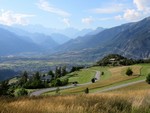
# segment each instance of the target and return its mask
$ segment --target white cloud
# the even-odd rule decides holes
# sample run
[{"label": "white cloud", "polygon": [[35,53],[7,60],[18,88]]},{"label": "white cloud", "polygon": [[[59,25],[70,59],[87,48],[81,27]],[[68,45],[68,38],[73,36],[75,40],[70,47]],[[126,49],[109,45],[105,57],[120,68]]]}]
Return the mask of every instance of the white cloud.
[{"label": "white cloud", "polygon": [[116,18],[114,19],[118,20],[122,20],[124,18],[120,15],[118,15],[114,17]]},{"label": "white cloud", "polygon": [[63,20],[63,24],[64,23],[68,26],[66,27],[70,27],[70,20],[68,18],[64,18]]},{"label": "white cloud", "polygon": [[123,16],[123,18],[129,21],[135,21],[141,18],[142,16],[143,15],[139,12],[133,9],[129,9],[127,10],[126,10]]},{"label": "white cloud", "polygon": [[150,0],[133,0],[133,2],[136,6],[138,10],[142,11],[144,10],[147,11],[145,10],[150,10]]},{"label": "white cloud", "polygon": [[37,6],[41,9],[48,12],[59,15],[59,16],[68,17],[70,16],[70,13],[67,12],[62,10],[62,9],[57,8],[51,5],[46,1],[44,0],[40,0],[38,4],[37,2]]},{"label": "white cloud", "polygon": [[124,10],[124,11],[123,15],[119,15],[114,18],[117,20],[122,20],[123,19],[129,21],[137,21],[141,19],[150,15],[150,0],[133,0],[133,5],[134,3],[136,7],[134,8]]},{"label": "white cloud", "polygon": [[90,10],[91,12],[101,14],[109,14],[116,13],[124,11],[122,10],[124,9],[122,4],[117,4],[119,5],[112,5],[108,7],[102,8],[95,8]]},{"label": "white cloud", "polygon": [[92,23],[94,20],[92,17],[88,17],[86,18],[82,18],[82,23],[88,24],[88,25]]},{"label": "white cloud", "polygon": [[2,9],[1,8],[0,15],[0,23],[2,24],[9,25],[10,26],[14,24],[27,25],[29,21],[28,22],[28,17],[32,17],[36,15],[23,14],[19,13],[15,13],[12,11],[5,11]]}]

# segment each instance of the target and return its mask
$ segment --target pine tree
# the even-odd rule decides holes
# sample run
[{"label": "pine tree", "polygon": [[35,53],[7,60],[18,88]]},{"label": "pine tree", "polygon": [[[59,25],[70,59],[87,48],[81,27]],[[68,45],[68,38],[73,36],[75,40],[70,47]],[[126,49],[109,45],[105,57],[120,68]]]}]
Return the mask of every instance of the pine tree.
[{"label": "pine tree", "polygon": [[67,74],[66,67],[67,66],[63,66],[62,69],[61,75],[64,76]]}]

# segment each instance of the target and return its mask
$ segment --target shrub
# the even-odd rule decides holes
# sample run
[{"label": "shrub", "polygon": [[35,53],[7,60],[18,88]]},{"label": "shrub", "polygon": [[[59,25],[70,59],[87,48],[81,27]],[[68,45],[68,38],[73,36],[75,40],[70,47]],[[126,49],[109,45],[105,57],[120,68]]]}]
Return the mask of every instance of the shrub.
[{"label": "shrub", "polygon": [[16,92],[16,96],[23,96],[28,95],[27,89],[26,91],[24,88],[20,88],[22,89],[18,89]]},{"label": "shrub", "polygon": [[130,68],[129,67],[126,71],[126,75],[131,76],[133,73],[132,69]]},{"label": "shrub", "polygon": [[88,94],[89,93],[89,89],[87,87],[85,90],[85,94]]},{"label": "shrub", "polygon": [[62,81],[59,79],[55,79],[57,80],[53,80],[51,83],[51,86],[55,86],[54,87],[58,86],[62,86]]},{"label": "shrub", "polygon": [[149,84],[150,84],[150,72],[146,78],[146,82]]},{"label": "shrub", "polygon": [[91,81],[93,83],[95,83],[95,78],[92,78]]},{"label": "shrub", "polygon": [[57,94],[61,93],[60,92],[59,86],[58,88],[57,86],[56,93]]}]

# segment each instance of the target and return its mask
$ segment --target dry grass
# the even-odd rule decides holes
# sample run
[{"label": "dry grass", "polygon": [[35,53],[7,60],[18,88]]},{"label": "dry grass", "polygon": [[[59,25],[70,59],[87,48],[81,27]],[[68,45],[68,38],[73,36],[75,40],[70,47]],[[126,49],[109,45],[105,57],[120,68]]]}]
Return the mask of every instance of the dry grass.
[{"label": "dry grass", "polygon": [[131,91],[140,90],[146,90],[150,89],[150,85],[145,82],[140,82],[142,83],[139,83],[128,86],[114,90],[113,89],[113,93],[114,91],[121,92]]},{"label": "dry grass", "polygon": [[136,92],[130,92],[132,91],[123,94],[119,93],[110,93],[94,94],[80,95],[60,96],[53,96],[33,97],[27,97],[11,99],[7,98],[0,98],[1,99],[0,104],[0,113],[132,113],[149,113],[150,111],[148,111],[150,107],[150,94],[149,90],[145,91],[147,90],[141,91],[143,90]]}]

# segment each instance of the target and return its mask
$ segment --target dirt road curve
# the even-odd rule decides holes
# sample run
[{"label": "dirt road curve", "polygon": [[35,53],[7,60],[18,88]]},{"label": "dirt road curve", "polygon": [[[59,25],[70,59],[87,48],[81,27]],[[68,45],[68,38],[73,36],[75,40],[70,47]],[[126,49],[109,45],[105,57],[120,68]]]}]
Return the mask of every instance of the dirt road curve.
[{"label": "dirt road curve", "polygon": [[144,80],[140,80],[138,81],[132,82],[120,85],[108,88],[97,92],[95,93],[99,93],[113,90],[117,89],[128,86],[132,85],[146,81]]},{"label": "dirt road curve", "polygon": [[[38,96],[42,94],[43,93],[50,91],[55,91],[57,88],[58,87],[53,87],[55,88],[47,88],[41,89],[31,93],[30,96]],[[65,86],[59,87],[59,89],[62,89],[60,90],[65,89],[76,87],[76,86],[72,85],[68,85],[70,86]],[[100,71],[96,71],[95,78],[97,78],[98,81],[100,78]],[[92,82],[88,82],[88,83],[81,84],[77,84],[77,86],[83,86],[86,85],[92,84]]]}]

